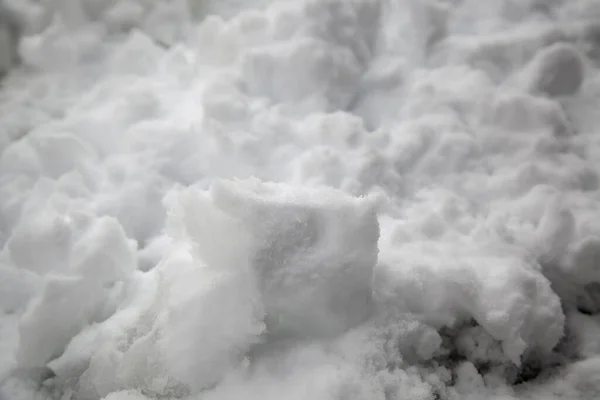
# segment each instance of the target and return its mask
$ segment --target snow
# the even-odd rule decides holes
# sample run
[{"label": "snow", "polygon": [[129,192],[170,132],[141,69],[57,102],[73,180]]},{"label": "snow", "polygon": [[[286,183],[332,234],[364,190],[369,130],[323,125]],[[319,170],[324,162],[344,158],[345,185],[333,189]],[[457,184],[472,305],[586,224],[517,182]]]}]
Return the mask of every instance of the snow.
[{"label": "snow", "polygon": [[597,137],[600,84],[600,7],[593,0],[253,0],[54,0],[0,0],[0,400],[27,399],[93,400],[198,399],[393,399],[434,400],[597,399],[600,393],[600,265],[600,142]]},{"label": "snow", "polygon": [[376,271],[373,290],[380,295],[380,301],[387,307],[399,307],[402,312],[421,314],[426,318],[435,317],[430,323],[441,326],[455,324],[473,319],[497,340],[501,342],[504,354],[516,364],[520,364],[524,351],[534,349],[542,353],[549,353],[557,345],[563,334],[564,318],[560,300],[536,265],[529,265],[516,257],[509,256],[510,249],[500,249],[504,255],[498,255],[498,249],[486,249],[485,243],[478,244],[450,243],[443,246],[406,245],[394,253],[389,249],[386,259],[382,259]]},{"label": "snow", "polygon": [[[172,226],[172,237],[187,236],[195,253],[210,266],[224,270],[247,269],[243,281],[255,281],[264,308],[266,325],[270,335],[301,336],[338,335],[367,319],[370,313],[372,272],[377,260],[379,231],[376,215],[376,200],[371,198],[356,199],[326,188],[298,190],[295,186],[263,183],[257,180],[238,182],[216,181],[211,184],[208,205],[201,194],[193,194],[193,187],[176,198],[170,197],[169,201],[173,203],[170,217],[184,226]],[[235,248],[235,256],[229,253],[229,248]],[[220,242],[218,238],[228,238],[227,242]]]},{"label": "snow", "polygon": [[572,45],[561,43],[556,43],[544,49],[537,54],[532,62],[531,70],[534,76],[531,80],[531,89],[552,97],[570,95],[575,95],[580,88],[584,77],[584,62],[578,50]]}]

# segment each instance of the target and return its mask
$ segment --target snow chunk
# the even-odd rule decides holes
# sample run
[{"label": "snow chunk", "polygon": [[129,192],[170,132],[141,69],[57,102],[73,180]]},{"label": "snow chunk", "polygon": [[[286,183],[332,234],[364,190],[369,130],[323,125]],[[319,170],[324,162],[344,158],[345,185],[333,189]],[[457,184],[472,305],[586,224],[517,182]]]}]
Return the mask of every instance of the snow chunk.
[{"label": "snow chunk", "polygon": [[583,285],[591,283],[600,282],[600,265],[597,263],[600,258],[600,237],[593,235],[585,237],[573,245],[565,267],[566,271],[571,279],[576,282]]},{"label": "snow chunk", "polygon": [[479,365],[487,363],[498,364],[502,364],[508,361],[502,350],[501,345],[480,326],[473,326],[461,331],[456,339],[455,345],[460,354],[475,365]]},{"label": "snow chunk", "polygon": [[600,392],[600,383],[597,376],[600,372],[600,357],[592,357],[584,360],[574,362],[561,371],[555,376],[553,376],[541,385],[525,385],[522,389],[522,395],[518,398],[545,398],[561,400],[565,399],[597,399]]},{"label": "snow chunk", "polygon": [[252,179],[247,181],[217,181],[207,193],[195,187],[169,194],[167,202],[170,207],[169,232],[176,242],[190,246],[193,251],[184,257],[179,249],[178,256],[165,261],[157,268],[164,274],[169,296],[162,344],[169,370],[176,378],[194,389],[210,386],[237,363],[251,344],[256,343],[264,327],[261,322],[265,317],[269,334],[278,336],[335,335],[361,322],[369,314],[371,273],[377,257],[378,224],[373,199],[355,199],[330,189],[300,189],[293,186],[265,183]]},{"label": "snow chunk", "polygon": [[[252,179],[241,182],[218,181],[211,187],[210,194],[216,207],[238,220],[253,241],[247,254],[260,283],[267,314],[267,325],[271,333],[311,335],[335,335],[364,320],[369,314],[370,307],[372,270],[377,260],[379,229],[374,198],[352,198],[338,191],[322,188],[300,189],[290,185],[265,183]],[[209,243],[198,243],[203,247]]]},{"label": "snow chunk", "polygon": [[558,296],[552,290],[549,282],[541,273],[538,267],[523,259],[513,255],[493,255],[497,252],[493,249],[488,256],[476,256],[478,250],[472,249],[467,253],[458,249],[441,246],[407,245],[385,255],[385,260],[375,269],[374,292],[380,304],[396,307],[403,311],[421,314],[434,325],[450,325],[473,318],[493,337],[501,342],[504,354],[515,364],[520,364],[521,355],[527,350],[533,348],[543,353],[551,351],[562,337],[565,319]]},{"label": "snow chunk", "polygon": [[525,133],[530,135],[534,132],[548,132],[556,136],[564,136],[569,134],[571,130],[570,126],[564,111],[557,102],[550,99],[535,97],[531,95],[523,93],[507,91],[498,95],[493,101],[486,116],[486,120],[493,124],[497,128],[511,132]]},{"label": "snow chunk", "polygon": [[536,56],[529,67],[531,75],[531,79],[530,86],[531,90],[545,94],[552,97],[561,96],[567,96],[576,94],[581,86],[584,79],[584,63],[582,57],[573,45],[565,43],[556,43],[540,51]]},{"label": "snow chunk", "polygon": [[598,379],[600,372],[600,357],[594,357],[589,359],[572,364],[567,370],[566,380],[580,393],[575,398],[592,398],[597,397],[600,392],[600,382]]},{"label": "snow chunk", "polygon": [[600,318],[597,316],[591,316],[579,313],[580,312],[573,312],[568,315],[567,321],[568,325],[568,329],[572,337],[571,339],[574,344],[575,350],[577,355],[584,358],[594,357],[600,355]]},{"label": "snow chunk", "polygon": [[162,378],[164,388],[151,389],[161,393],[177,381],[196,391],[212,386],[239,364],[251,346],[265,339],[265,331],[270,338],[326,337],[338,335],[362,322],[370,315],[372,271],[377,259],[379,230],[375,198],[354,198],[330,188],[305,188],[250,179],[242,181],[215,181],[207,192],[200,186],[174,190],[165,198],[169,214],[167,225],[173,249],[155,270],[161,277],[160,291],[165,298],[157,303],[157,317],[151,332],[136,341],[124,355],[121,363],[122,379],[155,387]]},{"label": "snow chunk", "polygon": [[456,371],[457,378],[456,387],[458,391],[462,394],[467,395],[473,393],[485,393],[485,385],[483,379],[475,367],[472,363],[467,361],[459,365]]}]

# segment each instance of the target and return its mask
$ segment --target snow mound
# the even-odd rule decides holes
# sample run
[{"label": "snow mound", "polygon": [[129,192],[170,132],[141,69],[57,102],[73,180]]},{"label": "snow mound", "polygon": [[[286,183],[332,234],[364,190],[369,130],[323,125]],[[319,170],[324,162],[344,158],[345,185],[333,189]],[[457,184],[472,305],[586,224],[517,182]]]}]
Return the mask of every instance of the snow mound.
[{"label": "snow mound", "polygon": [[153,398],[225,399],[460,399],[573,398],[594,396],[597,367],[600,297],[600,141],[597,134],[600,85],[600,7],[589,0],[57,0],[0,0],[0,111],[0,398],[120,399]]}]

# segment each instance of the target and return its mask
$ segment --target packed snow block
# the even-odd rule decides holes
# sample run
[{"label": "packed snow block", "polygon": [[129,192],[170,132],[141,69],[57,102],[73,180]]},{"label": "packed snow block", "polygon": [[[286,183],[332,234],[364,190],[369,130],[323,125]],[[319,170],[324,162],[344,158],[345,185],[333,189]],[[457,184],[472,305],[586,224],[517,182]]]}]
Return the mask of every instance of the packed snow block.
[{"label": "packed snow block", "polygon": [[240,184],[221,182],[213,186],[211,191],[216,204],[241,220],[255,242],[249,255],[260,285],[266,309],[267,326],[271,333],[310,335],[335,335],[361,322],[369,315],[371,300],[371,280],[378,253],[379,229],[374,198],[363,199],[353,198],[337,191],[326,189],[300,189],[284,185],[264,184],[253,179]]},{"label": "packed snow block", "polygon": [[242,260],[248,260],[251,273],[255,278],[265,307],[267,329],[272,336],[323,336],[336,335],[358,324],[368,317],[371,309],[371,277],[378,255],[379,227],[376,212],[378,202],[374,197],[355,198],[330,188],[304,188],[286,184],[266,183],[253,178],[242,181],[215,181],[206,193],[193,188],[186,190],[178,197],[179,219],[195,250],[206,263],[231,269]]},{"label": "packed snow block", "polygon": [[582,57],[578,51],[572,44],[564,43],[556,43],[539,51],[530,64],[528,68],[530,75],[530,89],[535,92],[542,93],[552,97],[573,95],[577,93],[581,86],[584,79],[584,62]]},{"label": "packed snow block", "polygon": [[[160,378],[166,376],[165,386],[172,380],[182,383],[194,392],[213,386],[238,365],[252,346],[265,340],[332,336],[341,333],[367,319],[371,309],[371,276],[377,258],[378,224],[375,198],[354,198],[333,189],[305,188],[250,179],[242,181],[215,181],[208,191],[199,186],[173,191],[165,198],[168,211],[167,231],[172,240],[173,251],[154,269],[161,277],[160,291],[164,297],[157,305],[157,317],[151,332],[136,341],[123,357],[120,376],[128,382],[140,382],[158,393],[165,390],[155,387]],[[160,350],[158,355],[154,353],[156,341]]]},{"label": "packed snow block", "polygon": [[[428,245],[407,244],[401,249],[395,249],[385,253],[374,274],[374,293],[378,304],[421,315],[428,322],[435,326],[453,325],[473,319],[489,334],[501,343],[503,354],[519,366],[523,354],[530,349],[542,354],[549,353],[562,337],[565,321],[559,297],[553,291],[549,281],[543,276],[538,266],[520,256],[510,254],[510,249],[498,251],[487,248],[484,253],[465,244]],[[486,248],[482,242],[479,247]]]}]

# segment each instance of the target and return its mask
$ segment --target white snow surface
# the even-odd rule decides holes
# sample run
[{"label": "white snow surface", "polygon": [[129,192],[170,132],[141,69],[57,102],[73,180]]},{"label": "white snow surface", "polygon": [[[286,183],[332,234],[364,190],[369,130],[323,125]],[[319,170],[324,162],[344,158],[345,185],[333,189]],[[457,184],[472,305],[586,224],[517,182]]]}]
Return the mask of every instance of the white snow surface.
[{"label": "white snow surface", "polygon": [[0,237],[0,400],[296,399],[335,400],[432,400],[599,399],[600,385],[600,1],[587,0],[0,0]]}]

